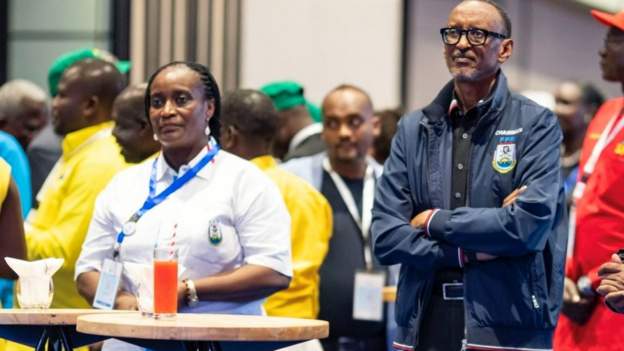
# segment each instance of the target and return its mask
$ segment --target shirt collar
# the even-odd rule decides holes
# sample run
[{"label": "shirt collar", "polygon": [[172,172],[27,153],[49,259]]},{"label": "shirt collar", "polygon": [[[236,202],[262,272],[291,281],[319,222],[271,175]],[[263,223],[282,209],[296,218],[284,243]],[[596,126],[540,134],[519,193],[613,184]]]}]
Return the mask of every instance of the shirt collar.
[{"label": "shirt collar", "polygon": [[[477,105],[476,105],[466,113],[466,115],[475,109],[479,109],[479,111],[484,111],[488,109],[492,102],[493,98],[494,89],[492,89],[492,92],[485,98],[478,101]],[[453,91],[453,97],[450,104],[447,112],[450,117],[456,110],[462,111],[462,104],[455,91]]]},{"label": "shirt collar", "polygon": [[[160,181],[166,178],[176,178],[183,174],[196,164],[208,153],[208,147],[204,147],[188,164],[181,165],[178,172],[168,165],[162,152],[158,156],[156,160],[156,182]],[[208,167],[215,161],[214,158],[211,162],[198,172],[196,176],[204,178],[207,178],[207,173]]]},{"label": "shirt collar", "polygon": [[289,152],[296,148],[300,144],[306,139],[310,136],[321,133],[323,128],[322,123],[314,123],[305,127],[298,131],[290,141],[288,150]]},{"label": "shirt collar", "polygon": [[112,121],[102,123],[88,127],[69,133],[63,138],[62,145],[62,153],[64,160],[69,158],[82,148],[86,146],[91,142],[103,137],[109,136],[112,130],[113,125]]},{"label": "shirt collar", "polygon": [[269,155],[264,155],[266,156],[261,156],[251,159],[250,162],[251,162],[255,165],[262,170],[272,169],[273,168],[277,167],[277,161],[273,157]]}]

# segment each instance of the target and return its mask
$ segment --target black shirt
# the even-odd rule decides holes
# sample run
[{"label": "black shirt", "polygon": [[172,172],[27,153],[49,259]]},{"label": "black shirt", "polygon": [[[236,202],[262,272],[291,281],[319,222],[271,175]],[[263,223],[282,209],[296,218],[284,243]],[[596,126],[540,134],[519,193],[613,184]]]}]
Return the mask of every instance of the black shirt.
[{"label": "black shirt", "polygon": [[470,169],[471,140],[478,117],[478,108],[470,109],[465,115],[459,106],[453,108],[453,104],[451,104],[450,118],[453,130],[453,143],[452,160],[453,164],[451,178],[452,176],[451,187],[451,209],[462,207],[467,205],[469,175]]},{"label": "black shirt", "polygon": [[[354,283],[355,271],[366,269],[364,254],[364,242],[360,228],[351,215],[331,177],[327,172],[323,171],[321,193],[326,197],[332,208],[333,216],[333,231],[328,253],[320,269],[320,306],[319,319],[330,321],[330,338],[342,336],[361,338],[372,338],[385,335],[385,323],[354,320],[352,307],[353,303]],[[364,179],[349,179],[343,178],[361,212]],[[379,268],[378,263],[374,261],[374,267]],[[369,251],[371,247],[369,242]]]}]

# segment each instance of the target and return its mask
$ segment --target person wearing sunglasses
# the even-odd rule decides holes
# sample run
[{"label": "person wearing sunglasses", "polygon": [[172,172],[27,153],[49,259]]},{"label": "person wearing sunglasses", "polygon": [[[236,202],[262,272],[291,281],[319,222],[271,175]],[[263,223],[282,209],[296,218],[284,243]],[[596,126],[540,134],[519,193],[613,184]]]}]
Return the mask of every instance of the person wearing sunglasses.
[{"label": "person wearing sunglasses", "polygon": [[403,117],[395,137],[376,192],[372,228],[376,256],[382,264],[401,264],[396,307],[397,334],[393,345],[396,350],[435,351],[486,350],[551,350],[554,327],[561,308],[566,237],[565,202],[559,162],[559,148],[563,136],[553,112],[511,92],[501,66],[511,57],[514,45],[510,21],[506,13],[496,2],[489,0],[464,0],[450,12],[447,24],[440,31],[446,63],[452,78],[429,105]]}]

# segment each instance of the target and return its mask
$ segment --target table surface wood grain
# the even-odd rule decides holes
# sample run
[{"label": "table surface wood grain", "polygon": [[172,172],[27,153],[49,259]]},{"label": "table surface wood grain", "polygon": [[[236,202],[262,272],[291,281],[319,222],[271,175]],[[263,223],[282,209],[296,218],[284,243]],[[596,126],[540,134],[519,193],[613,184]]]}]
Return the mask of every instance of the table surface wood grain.
[{"label": "table surface wood grain", "polygon": [[179,313],[174,317],[159,319],[142,316],[136,313],[125,313],[123,314],[96,314],[79,316],[77,324],[77,330],[83,333],[115,337],[160,340],[217,341],[287,341],[317,339],[327,337],[329,332],[329,323],[325,321],[305,319],[258,316],[187,313]]},{"label": "table surface wood grain", "polygon": [[[113,311],[93,309],[0,309],[0,325],[75,325],[78,317],[87,314],[111,314],[124,313],[124,311]],[[136,312],[137,316],[140,313]]]}]

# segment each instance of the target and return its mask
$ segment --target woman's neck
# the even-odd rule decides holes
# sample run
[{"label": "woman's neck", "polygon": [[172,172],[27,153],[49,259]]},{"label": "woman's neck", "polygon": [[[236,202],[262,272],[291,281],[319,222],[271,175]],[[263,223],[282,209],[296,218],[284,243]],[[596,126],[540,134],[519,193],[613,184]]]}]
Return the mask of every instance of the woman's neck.
[{"label": "woman's neck", "polygon": [[203,144],[198,144],[191,147],[169,148],[163,148],[163,154],[167,164],[177,172],[182,165],[187,164],[200,153],[203,148],[207,146],[207,142]]}]

